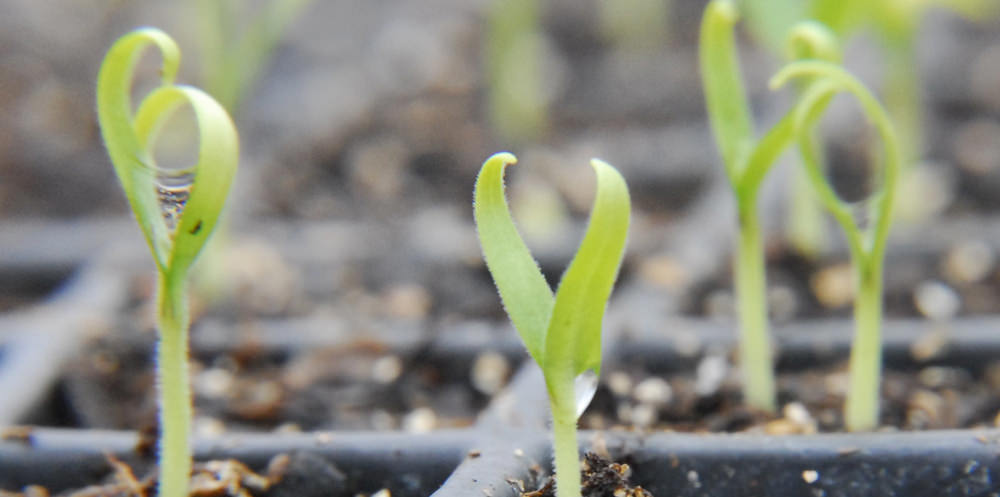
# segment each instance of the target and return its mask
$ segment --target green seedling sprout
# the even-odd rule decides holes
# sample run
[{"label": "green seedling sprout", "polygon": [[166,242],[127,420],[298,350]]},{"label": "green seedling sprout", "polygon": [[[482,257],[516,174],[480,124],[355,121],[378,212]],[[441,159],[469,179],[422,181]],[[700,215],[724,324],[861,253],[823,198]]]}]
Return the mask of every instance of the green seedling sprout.
[{"label": "green seedling sprout", "polygon": [[[807,78],[812,81],[796,105],[794,117],[798,148],[810,182],[822,203],[841,226],[848,242],[857,288],[854,311],[855,333],[849,365],[850,376],[844,416],[846,428],[850,431],[874,430],[878,422],[880,376],[881,372],[881,332],[883,265],[886,243],[892,218],[892,210],[900,166],[900,146],[890,119],[877,100],[858,80],[836,65],[820,61],[803,61],[790,64],[775,75],[771,82],[772,88],[776,88],[795,78]],[[823,172],[813,130],[824,109],[834,95],[845,91],[856,98],[866,116],[875,126],[883,142],[880,190],[869,200],[866,226],[861,227],[852,214],[852,207],[838,197]]]},{"label": "green seedling sprout", "polygon": [[524,142],[545,133],[548,127],[548,98],[545,91],[544,70],[544,40],[541,27],[541,2],[537,0],[505,0],[492,3],[489,9],[485,45],[486,74],[489,82],[489,114],[495,131],[507,141]]},{"label": "green seedling sprout", "polygon": [[545,378],[553,419],[555,473],[558,497],[579,497],[581,493],[580,464],[576,431],[578,418],[593,396],[601,365],[601,333],[603,314],[622,260],[630,213],[630,201],[625,181],[613,167],[597,159],[590,161],[597,178],[597,190],[587,229],[581,245],[561,280],[555,296],[515,226],[505,199],[503,177],[506,166],[517,163],[511,153],[498,153],[486,160],[478,176],[474,196],[474,214],[479,238],[487,266],[498,289],[507,313],[531,356],[540,366]]},{"label": "green seedling sprout", "polygon": [[251,10],[249,3],[237,0],[193,0],[196,9],[201,41],[202,80],[205,90],[214,97],[231,113],[237,114],[243,100],[266,66],[286,29],[312,0],[269,0],[260,4],[245,26],[235,20],[243,17],[241,10]]},{"label": "green seedling sprout", "polygon": [[[793,170],[787,218],[786,231],[789,243],[801,254],[810,258],[816,258],[827,243],[822,207],[812,193],[812,188],[803,168],[797,167]],[[805,21],[797,24],[790,30],[786,50],[788,58],[792,61],[801,60],[821,60],[841,64],[842,54],[835,34],[825,25],[815,21]]]},{"label": "green seedling sprout", "polygon": [[[755,138],[753,121],[745,93],[737,57],[733,29],[739,17],[735,5],[726,0],[713,0],[706,8],[701,28],[699,56],[708,113],[714,136],[720,150],[727,177],[733,189],[738,215],[739,238],[735,256],[735,282],[740,328],[740,360],[744,382],[743,389],[745,401],[752,407],[770,412],[776,411],[775,383],[766,302],[765,263],[757,199],[764,178],[777,159],[795,140],[794,114],[792,109],[759,140]],[[836,43],[816,26],[807,24],[797,31],[793,43],[808,46],[797,50],[800,56],[830,58],[838,51]]]},{"label": "green seedling sprout", "polygon": [[[186,284],[189,269],[215,227],[236,170],[238,155],[238,138],[233,122],[221,105],[197,88],[173,84],[181,57],[176,43],[166,34],[154,28],[142,28],[123,36],[111,47],[102,64],[97,81],[97,109],[102,136],[118,177],[151,251],[157,270],[157,297],[156,316],[159,338],[156,362],[161,436],[159,444],[159,497],[187,497],[191,468],[190,432],[191,402],[188,368],[188,336],[189,318]],[[192,109],[199,133],[198,161],[194,166],[183,170],[169,170],[158,167],[152,152],[160,130],[174,112],[185,103]],[[161,84],[146,95],[133,114],[130,94],[136,65],[143,51],[154,45],[162,55]]]}]

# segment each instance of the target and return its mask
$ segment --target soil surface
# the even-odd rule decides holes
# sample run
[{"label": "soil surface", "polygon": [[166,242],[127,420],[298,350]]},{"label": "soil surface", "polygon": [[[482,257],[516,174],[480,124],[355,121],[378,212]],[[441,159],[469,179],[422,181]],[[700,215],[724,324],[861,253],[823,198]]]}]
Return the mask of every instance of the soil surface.
[{"label": "soil surface", "polygon": [[[496,352],[485,351],[469,363],[451,364],[445,359],[428,357],[423,349],[400,352],[377,340],[358,339],[338,346],[322,346],[298,350],[268,350],[252,343],[236,344],[228,351],[206,353],[194,352],[191,364],[196,434],[211,435],[227,431],[294,430],[397,430],[417,432],[470,426],[493,393],[503,387],[516,364]],[[152,355],[155,348],[151,333],[143,335],[141,340],[125,342],[119,336],[95,341],[72,364],[59,389],[61,398],[55,403],[65,405],[64,417],[55,423],[96,428],[155,430],[156,417]]]},{"label": "soil surface", "polygon": [[[195,463],[189,484],[191,497],[387,497],[391,494],[385,489],[363,492],[351,489],[345,474],[336,467],[321,457],[303,452],[275,455],[264,470],[257,472],[236,460],[215,460]],[[155,468],[143,474],[127,464],[109,456],[108,463],[113,470],[102,482],[79,489],[62,491],[53,495],[61,497],[145,497],[155,495],[158,482]],[[31,485],[18,492],[0,491],[1,497],[47,497],[52,494],[43,486]]]},{"label": "soil surface", "polygon": [[[950,242],[907,247],[900,250],[889,249],[884,268],[884,314],[886,318],[911,318],[947,319],[960,316],[1000,314],[1000,273],[995,244],[979,230],[971,229]],[[846,253],[829,255],[813,258],[802,256],[786,245],[777,243],[769,247],[767,259],[768,302],[772,320],[779,323],[797,320],[850,316],[854,297],[852,268]],[[693,285],[691,293],[682,300],[682,310],[684,314],[729,319],[735,314],[731,265],[727,264],[713,275]]]},{"label": "soil surface", "polygon": [[[801,434],[844,431],[842,409],[848,380],[846,364],[818,365],[815,369],[803,371],[781,371],[778,375],[778,392],[779,412],[771,414],[748,408],[743,401],[735,365],[725,356],[704,356],[695,372],[667,375],[636,368],[610,368],[604,373],[592,404],[581,418],[581,427],[585,429],[612,429],[697,432],[756,432],[774,434]],[[905,371],[888,369],[883,372],[881,389],[880,430],[914,430],[995,427],[1000,417],[1000,361],[973,369],[936,365]]]}]

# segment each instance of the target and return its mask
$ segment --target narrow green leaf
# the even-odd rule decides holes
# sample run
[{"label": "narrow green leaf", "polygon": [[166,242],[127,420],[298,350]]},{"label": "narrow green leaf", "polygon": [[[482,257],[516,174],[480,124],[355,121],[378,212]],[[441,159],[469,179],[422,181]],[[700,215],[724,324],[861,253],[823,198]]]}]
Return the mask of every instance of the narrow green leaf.
[{"label": "narrow green leaf", "polygon": [[516,156],[504,152],[493,155],[485,161],[477,178],[474,196],[474,214],[478,235],[487,266],[498,289],[506,311],[525,344],[528,351],[538,364],[544,368],[544,356],[545,336],[554,303],[552,291],[515,226],[504,193],[503,175],[506,166],[517,163]]},{"label": "narrow green leaf", "polygon": [[[888,115],[871,92],[853,76],[837,65],[821,61],[803,61],[789,64],[773,77],[770,83],[772,88],[778,88],[793,78],[812,77],[820,77],[829,87],[825,89],[814,90],[808,98],[803,98],[796,106],[796,127],[801,137],[815,125],[820,113],[816,112],[817,107],[824,104],[832,93],[839,91],[850,93],[858,100],[862,110],[878,131],[882,140],[883,148],[880,189],[872,204],[872,224],[865,238],[865,250],[880,257],[884,250],[892,218],[891,214],[901,161],[900,150],[897,137]],[[844,225],[845,230],[857,230],[856,225]]]},{"label": "narrow green leaf", "polygon": [[701,28],[699,48],[700,65],[707,108],[714,136],[721,152],[727,174],[732,183],[736,184],[740,175],[743,161],[754,141],[753,121],[750,115],[734,40],[733,28],[738,19],[738,13],[734,4],[726,0],[713,0],[706,9]]},{"label": "narrow green leaf", "polygon": [[186,103],[192,107],[199,132],[198,162],[192,169],[192,187],[175,230],[172,234],[168,263],[170,271],[186,271],[197,256],[215,227],[222,210],[237,167],[238,157],[238,141],[236,129],[228,113],[211,97],[196,87],[182,86],[161,86],[146,97],[136,115],[136,129],[142,146],[147,150],[151,150],[161,127],[179,106]]},{"label": "narrow green leaf", "polygon": [[180,55],[177,45],[168,35],[155,28],[142,28],[125,35],[114,44],[106,55],[99,72],[97,87],[97,110],[103,140],[131,207],[154,255],[157,265],[162,269],[167,262],[162,246],[167,229],[159,211],[158,203],[153,195],[139,192],[154,192],[154,173],[147,165],[152,163],[151,157],[141,145],[133,127],[131,96],[132,83],[136,64],[145,48],[155,45],[162,54],[161,83],[165,85],[173,82],[179,65]]},{"label": "narrow green leaf", "polygon": [[[587,370],[600,374],[601,358],[601,331],[604,312],[623,257],[630,216],[630,201],[626,183],[618,171],[605,162],[595,159],[590,162],[597,176],[597,190],[586,233],[577,252],[559,284],[545,343],[544,369],[547,379],[551,376],[571,379]],[[553,399],[557,398],[556,394],[549,392]]]}]

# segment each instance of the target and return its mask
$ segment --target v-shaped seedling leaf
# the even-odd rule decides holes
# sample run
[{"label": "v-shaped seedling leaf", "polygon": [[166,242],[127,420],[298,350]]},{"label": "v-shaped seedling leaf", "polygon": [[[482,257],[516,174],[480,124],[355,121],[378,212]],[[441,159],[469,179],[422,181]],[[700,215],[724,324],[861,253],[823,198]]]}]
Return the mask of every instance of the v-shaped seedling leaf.
[{"label": "v-shaped seedling leaf", "polygon": [[590,161],[597,177],[597,193],[585,236],[554,295],[514,224],[504,193],[503,173],[506,167],[517,162],[511,153],[497,153],[485,162],[476,183],[474,211],[477,229],[487,266],[497,286],[506,311],[525,344],[529,353],[542,369],[548,389],[554,422],[557,490],[560,497],[580,496],[580,479],[576,437],[576,421],[594,391],[588,389],[577,391],[577,378],[592,371],[594,382],[601,366],[601,331],[603,314],[622,260],[630,214],[630,202],[625,181],[613,167],[597,159]]}]

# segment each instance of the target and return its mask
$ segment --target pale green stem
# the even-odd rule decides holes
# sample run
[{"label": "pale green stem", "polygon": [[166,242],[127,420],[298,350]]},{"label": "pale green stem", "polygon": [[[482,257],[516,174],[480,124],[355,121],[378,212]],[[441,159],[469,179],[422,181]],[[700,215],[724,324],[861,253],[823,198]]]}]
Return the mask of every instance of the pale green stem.
[{"label": "pale green stem", "polygon": [[157,315],[160,339],[157,352],[157,380],[160,398],[160,464],[159,497],[187,497],[191,470],[190,421],[192,411],[190,387],[188,380],[188,332],[189,320],[184,270],[171,273],[161,272],[158,277],[158,304]]},{"label": "pale green stem", "polygon": [[898,38],[886,41],[887,74],[883,91],[886,107],[892,117],[897,131],[903,158],[901,165],[906,169],[923,154],[923,116],[919,83],[920,81],[914,49],[913,35],[909,33]]},{"label": "pale green stem", "polygon": [[880,326],[882,313],[882,273],[867,261],[855,260],[857,287],[858,288],[854,307],[855,332],[850,359],[849,372],[849,384],[845,406],[845,425],[848,431],[869,431],[877,428],[879,415],[879,395],[882,359]]},{"label": "pale green stem", "polygon": [[793,183],[788,214],[788,231],[787,235],[792,246],[801,254],[811,259],[817,257],[826,243],[826,236],[822,207],[813,194],[810,182],[805,172],[800,168],[796,167],[793,173]]},{"label": "pale green stem", "polygon": [[771,412],[776,411],[772,353],[768,325],[766,300],[767,290],[764,266],[764,257],[760,223],[754,195],[750,195],[749,201],[741,202],[739,209],[739,242],[736,257],[736,289],[741,336],[740,345],[740,360],[743,376],[745,401],[752,407]]},{"label": "pale green stem", "polygon": [[[558,402],[550,396],[553,417],[554,459],[557,497],[581,497],[581,481],[579,451],[577,437],[577,428],[575,406],[574,401],[564,402]],[[574,392],[574,385],[571,379],[564,388],[562,392]]]}]

